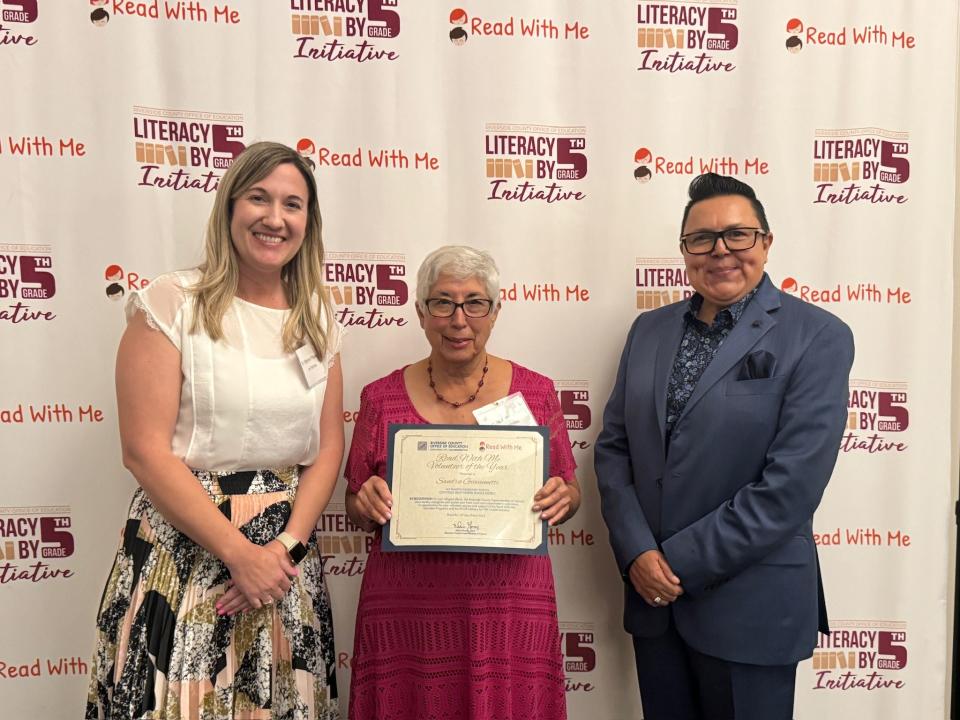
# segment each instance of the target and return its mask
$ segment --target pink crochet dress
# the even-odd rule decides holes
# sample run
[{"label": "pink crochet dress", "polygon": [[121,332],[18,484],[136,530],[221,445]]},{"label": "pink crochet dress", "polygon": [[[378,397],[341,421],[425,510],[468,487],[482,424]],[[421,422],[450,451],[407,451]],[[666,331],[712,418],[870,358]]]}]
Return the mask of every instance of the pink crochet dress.
[{"label": "pink crochet dress", "polygon": [[[566,716],[565,694],[552,567],[548,556],[433,552],[381,553],[379,529],[362,581],[356,625],[349,712],[349,720],[563,720]],[[371,475],[386,476],[387,430],[391,423],[426,424],[426,420],[417,413],[406,391],[401,368],[365,387],[345,473],[354,493]],[[514,363],[510,393],[521,391],[536,420],[550,429],[550,475],[572,480],[576,468],[563,416],[551,380]]]}]

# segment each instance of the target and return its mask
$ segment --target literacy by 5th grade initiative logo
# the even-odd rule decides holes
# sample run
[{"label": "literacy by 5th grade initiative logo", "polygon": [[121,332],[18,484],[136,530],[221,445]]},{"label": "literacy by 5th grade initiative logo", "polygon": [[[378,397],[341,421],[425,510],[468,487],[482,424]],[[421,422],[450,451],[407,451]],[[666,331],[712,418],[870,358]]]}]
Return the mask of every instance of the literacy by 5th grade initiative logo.
[{"label": "literacy by 5th grade initiative logo", "polygon": [[905,682],[897,677],[900,671],[906,668],[908,662],[907,623],[902,621],[876,620],[830,620],[831,633],[818,635],[818,642],[811,661],[815,678],[811,689],[848,691],[855,690],[899,690],[904,688]]},{"label": "literacy by 5th grade initiative logo", "polygon": [[908,202],[903,186],[910,179],[909,133],[872,127],[841,129],[821,129],[816,131],[813,143],[813,170],[812,177],[816,190],[813,204],[902,204]]},{"label": "literacy by 5th grade initiative logo", "polygon": [[637,257],[635,265],[636,308],[638,312],[643,312],[686,299],[692,296],[694,292],[685,268],[682,258],[659,258]]},{"label": "literacy by 5th grade initiative logo", "polygon": [[910,418],[908,402],[908,386],[906,382],[881,381],[851,378],[849,382],[848,417],[846,429],[840,445],[840,452],[864,452],[869,454],[905,452],[908,447],[903,434],[909,428]]},{"label": "literacy by 5th grade initiative logo", "polygon": [[12,324],[23,324],[35,321],[53,321],[57,315],[49,309],[49,303],[56,293],[56,279],[53,272],[54,264],[50,246],[44,245],[32,245],[0,244],[0,303],[9,303],[0,305],[0,321],[8,322]]},{"label": "literacy by 5th grade initiative logo", "polygon": [[67,506],[37,506],[33,507],[0,507],[0,586],[18,582],[38,583],[61,578],[71,578],[74,574],[74,570],[63,566],[63,562],[75,553],[75,542],[72,530],[71,508]]},{"label": "literacy by 5th grade initiative logo", "polygon": [[697,74],[720,72],[732,72],[736,67],[730,54],[739,44],[738,11],[736,0],[711,0],[707,2],[641,2],[637,4],[637,46],[640,52],[640,63],[636,70],[673,73],[686,72]]},{"label": "literacy by 5th grade initiative logo", "polygon": [[400,0],[290,0],[291,31],[294,36],[294,59],[334,62],[343,61],[362,63],[381,60],[394,61],[399,58],[395,42],[401,30],[401,19],[398,7]]},{"label": "literacy by 5th grade initiative logo", "polygon": [[[37,44],[38,38],[27,32],[28,28],[21,27],[35,22],[38,17],[38,0],[0,0],[0,47],[7,46],[32,46]],[[11,23],[10,27],[3,23]]]},{"label": "literacy by 5th grade initiative logo", "polygon": [[349,577],[362,576],[365,563],[373,542],[373,537],[354,524],[346,513],[343,503],[331,502],[318,519],[316,529],[319,549],[324,574],[329,577],[345,576]]},{"label": "literacy by 5th grade initiative logo", "polygon": [[394,326],[405,326],[408,321],[401,312],[409,299],[409,291],[406,279],[406,262],[404,254],[356,252],[328,252],[325,259],[323,291],[333,306],[335,319],[345,327],[358,326],[370,329]]},{"label": "literacy by 5th grade initiative logo", "polygon": [[489,181],[489,193],[486,199],[523,202],[541,201],[548,203],[585,199],[586,195],[576,187],[587,176],[588,164],[586,152],[586,128],[581,126],[550,126],[544,125],[488,123],[485,128],[485,173]]},{"label": "literacy by 5th grade initiative logo", "polygon": [[135,159],[139,169],[139,185],[174,190],[199,190],[206,193],[215,191],[223,172],[246,147],[242,141],[244,136],[243,115],[234,114],[134,106],[133,111],[133,134],[135,142]]}]

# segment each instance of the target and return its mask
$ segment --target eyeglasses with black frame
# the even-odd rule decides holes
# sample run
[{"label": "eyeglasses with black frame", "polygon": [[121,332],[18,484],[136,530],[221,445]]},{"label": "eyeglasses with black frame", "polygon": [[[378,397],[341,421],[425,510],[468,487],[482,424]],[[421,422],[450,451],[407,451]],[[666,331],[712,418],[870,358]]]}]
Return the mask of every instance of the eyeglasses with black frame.
[{"label": "eyeglasses with black frame", "polygon": [[722,238],[727,249],[732,252],[748,250],[755,246],[758,238],[767,236],[769,233],[760,228],[742,227],[737,227],[719,231],[699,231],[680,236],[680,242],[685,251],[689,254],[696,255],[710,254],[714,251],[717,241]]},{"label": "eyeglasses with black frame", "polygon": [[458,303],[446,298],[428,298],[425,303],[428,312],[432,317],[445,318],[453,316],[458,308],[461,308],[466,316],[472,318],[482,318],[488,316],[494,304],[492,300],[484,298],[471,298],[462,302]]}]

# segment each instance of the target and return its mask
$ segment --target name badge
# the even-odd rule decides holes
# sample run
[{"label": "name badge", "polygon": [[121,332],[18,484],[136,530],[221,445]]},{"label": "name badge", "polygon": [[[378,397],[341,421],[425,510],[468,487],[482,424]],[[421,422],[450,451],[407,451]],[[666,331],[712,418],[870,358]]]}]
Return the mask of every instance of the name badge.
[{"label": "name badge", "polygon": [[525,401],[522,393],[518,392],[507,396],[473,411],[475,417],[480,425],[503,425],[526,426],[537,426],[537,422]]},{"label": "name badge", "polygon": [[296,350],[296,355],[299,361],[308,388],[313,388],[325,380],[327,375],[327,368],[325,364],[319,360],[312,345],[307,343]]}]

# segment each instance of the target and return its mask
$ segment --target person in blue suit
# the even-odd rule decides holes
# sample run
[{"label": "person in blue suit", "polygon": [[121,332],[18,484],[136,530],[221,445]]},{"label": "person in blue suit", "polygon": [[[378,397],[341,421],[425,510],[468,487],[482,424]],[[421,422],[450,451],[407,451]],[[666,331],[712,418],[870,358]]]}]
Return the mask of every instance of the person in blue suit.
[{"label": "person in blue suit", "polygon": [[596,445],[595,462],[603,515],[625,587],[624,627],[632,636],[645,720],[791,720],[797,662],[812,655],[818,631],[827,632],[825,605],[811,520],[833,471],[847,417],[848,379],[855,351],[851,329],[830,313],[778,291],[764,271],[773,238],[762,204],[750,186],[734,178],[709,173],[693,179],[681,226],[680,247],[694,296],[640,315],[631,326]]}]

